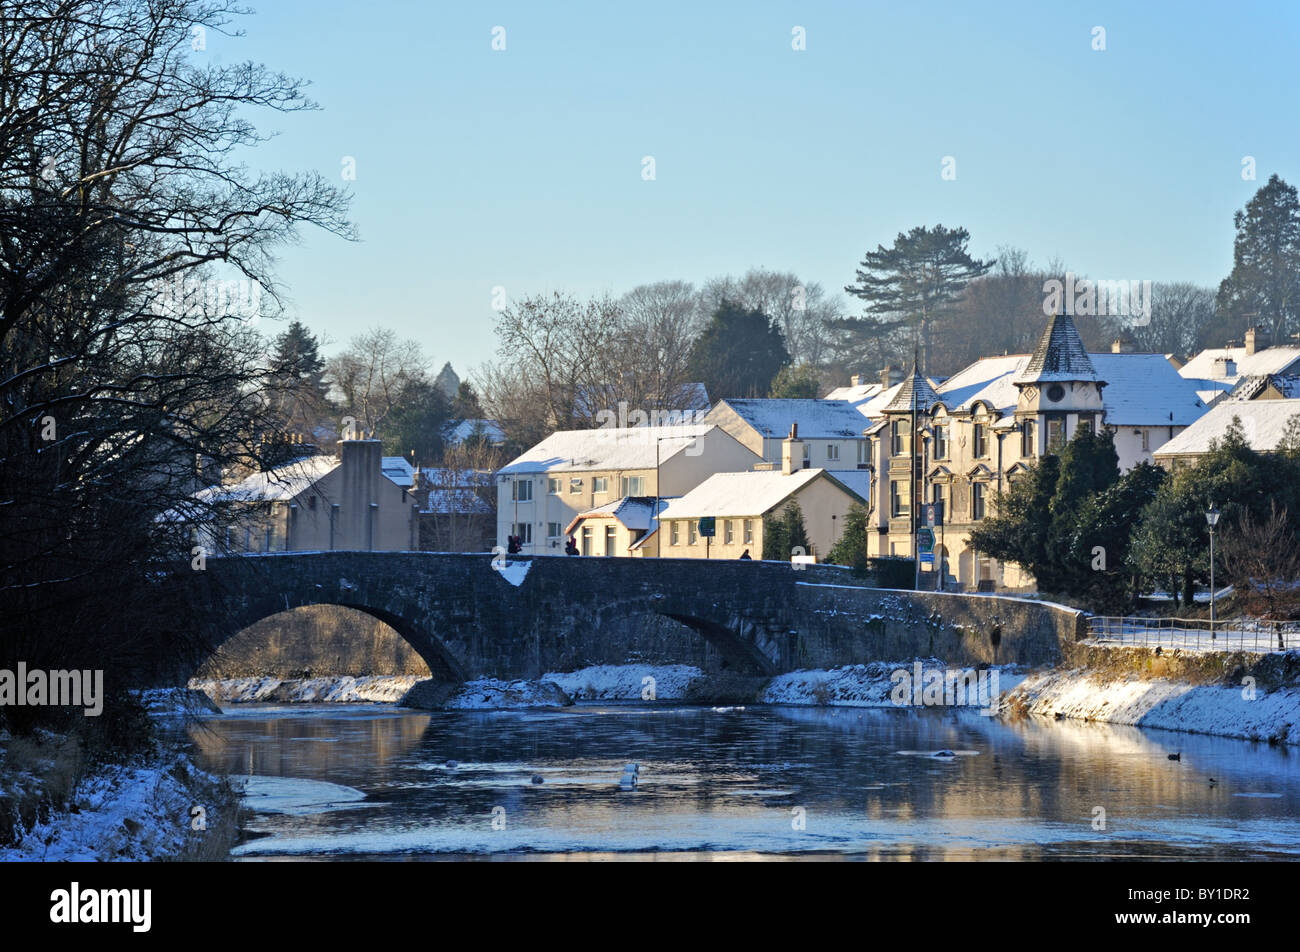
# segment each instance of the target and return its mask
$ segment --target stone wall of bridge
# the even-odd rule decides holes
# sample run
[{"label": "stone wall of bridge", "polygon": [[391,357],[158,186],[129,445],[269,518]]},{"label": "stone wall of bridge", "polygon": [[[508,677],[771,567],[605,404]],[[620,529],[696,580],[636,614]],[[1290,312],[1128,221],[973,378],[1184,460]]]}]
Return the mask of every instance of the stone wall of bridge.
[{"label": "stone wall of bridge", "polygon": [[[205,572],[176,571],[162,584],[201,618],[199,637],[178,640],[161,666],[162,678],[186,678],[222,647],[220,670],[247,672],[262,663],[271,675],[408,673],[411,658],[367,638],[348,652],[337,637],[280,639],[275,645],[237,634],[271,615],[308,605],[345,605],[391,625],[439,680],[457,681],[481,677],[527,678],[599,664],[687,663],[710,671],[757,675],[849,664],[936,656],[953,664],[1006,663],[1044,664],[1059,660],[1064,645],[1082,636],[1082,614],[1033,600],[875,589],[835,567],[758,562],[534,557],[498,573],[487,555],[330,552],[209,559]],[[355,670],[388,663],[408,670]]]}]

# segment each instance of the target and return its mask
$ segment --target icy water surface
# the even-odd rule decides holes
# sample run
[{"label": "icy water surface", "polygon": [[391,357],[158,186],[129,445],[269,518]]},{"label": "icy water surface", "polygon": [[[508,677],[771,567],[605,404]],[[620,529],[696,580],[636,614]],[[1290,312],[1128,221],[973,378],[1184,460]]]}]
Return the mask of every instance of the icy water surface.
[{"label": "icy water surface", "polygon": [[[1011,723],[952,711],[592,704],[552,711],[414,713],[383,705],[239,705],[188,729],[202,767],[251,778],[246,792],[252,812],[237,857],[339,859],[637,857],[663,860],[739,856],[764,858],[975,859],[1127,858],[1238,859],[1300,857],[1300,752],[1246,742],[1104,725],[1032,720]],[[637,789],[620,789],[619,778],[630,761],[641,765]]]}]

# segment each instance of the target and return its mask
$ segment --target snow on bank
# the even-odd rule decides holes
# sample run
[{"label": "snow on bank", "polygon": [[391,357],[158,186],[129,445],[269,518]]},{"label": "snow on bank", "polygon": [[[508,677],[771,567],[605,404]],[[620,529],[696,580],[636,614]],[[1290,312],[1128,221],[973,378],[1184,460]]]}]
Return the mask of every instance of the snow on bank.
[{"label": "snow on bank", "polygon": [[[36,823],[16,846],[0,849],[0,862],[9,861],[146,861],[175,858],[195,852],[208,832],[218,827],[218,811],[231,808],[225,803],[213,802],[221,780],[195,769],[187,757],[173,752],[159,755],[141,764],[108,766],[80,780],[68,811],[55,812],[47,821]],[[196,806],[202,806],[204,830],[191,829],[196,819],[191,810]]]},{"label": "snow on bank", "polygon": [[[764,686],[758,697],[758,703],[773,704],[873,707],[898,707],[890,697],[896,686],[906,682],[909,697],[917,660],[854,665],[822,670],[803,670],[775,676]],[[997,673],[996,692],[1003,695],[1025,677],[1013,666],[990,667],[986,682],[989,688],[981,688],[977,706],[984,706],[987,690],[993,689],[992,674]],[[921,659],[923,682],[933,672],[956,674],[969,670],[950,665],[938,659]],[[906,673],[908,681],[893,676],[900,671]]]},{"label": "snow on bank", "polygon": [[1256,687],[1253,700],[1243,687],[1217,684],[1199,685],[1165,679],[1144,680],[1136,677],[1119,681],[1081,671],[1050,671],[1031,673],[1007,700],[1031,714],[1052,715],[1121,724],[1248,739],[1269,740],[1293,744],[1300,743],[1300,689],[1292,687],[1267,691]]},{"label": "snow on bank", "polygon": [[546,673],[541,679],[555,683],[575,700],[679,700],[685,697],[692,683],[705,677],[698,667],[683,665],[658,665],[631,664],[627,665],[599,665],[564,673]]},{"label": "snow on bank", "polygon": [[166,688],[150,689],[132,692],[137,696],[149,714],[156,716],[177,716],[197,714],[222,713],[220,708],[205,692],[188,687],[184,688]]},{"label": "snow on bank", "polygon": [[377,675],[373,676],[344,676],[297,679],[259,678],[255,677],[217,680],[191,680],[188,687],[201,691],[214,701],[222,702],[305,703],[333,702],[342,703],[372,702],[381,703],[396,703],[422,678],[418,675]]},{"label": "snow on bank", "polygon": [[566,706],[572,704],[571,698],[557,685],[548,681],[480,679],[465,683],[438,706],[444,709],[468,710],[481,709],[509,709]]}]

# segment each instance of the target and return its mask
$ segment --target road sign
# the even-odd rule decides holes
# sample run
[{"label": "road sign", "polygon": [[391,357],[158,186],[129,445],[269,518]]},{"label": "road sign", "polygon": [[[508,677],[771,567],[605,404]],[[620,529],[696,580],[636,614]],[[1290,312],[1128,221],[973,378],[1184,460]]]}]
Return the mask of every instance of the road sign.
[{"label": "road sign", "polygon": [[934,553],[930,551],[922,551],[920,554],[920,564],[924,566],[932,566],[934,563]]},{"label": "road sign", "polygon": [[715,517],[701,517],[699,521],[699,533],[702,537],[709,538],[714,537],[716,533],[716,521]]},{"label": "road sign", "polygon": [[919,552],[923,555],[928,553],[932,553],[934,545],[934,535],[932,530],[927,527],[921,527],[918,531],[918,546]]}]

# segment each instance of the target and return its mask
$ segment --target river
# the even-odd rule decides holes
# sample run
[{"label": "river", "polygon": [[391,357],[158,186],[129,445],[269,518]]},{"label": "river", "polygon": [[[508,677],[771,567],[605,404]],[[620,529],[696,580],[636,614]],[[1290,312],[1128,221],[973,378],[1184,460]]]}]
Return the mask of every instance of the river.
[{"label": "river", "polygon": [[[250,815],[235,856],[241,859],[530,859],[628,857],[663,859],[753,858],[940,859],[1250,859],[1300,857],[1300,752],[1259,743],[1075,721],[1004,720],[949,710],[770,707],[729,708],[591,703],[557,710],[414,712],[387,705],[236,705],[183,729],[202,768],[247,777]],[[639,764],[639,785],[623,790],[618,783],[628,763]]]}]

